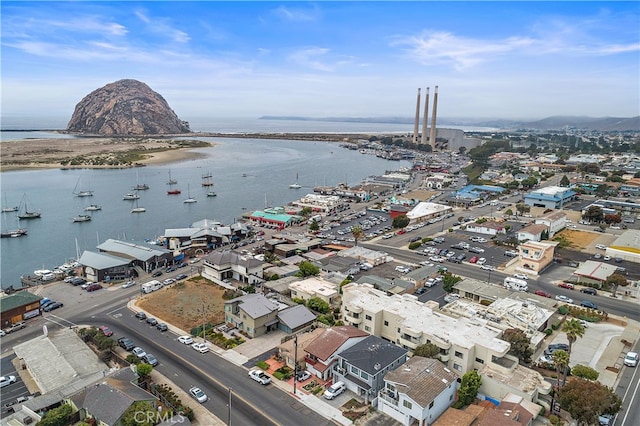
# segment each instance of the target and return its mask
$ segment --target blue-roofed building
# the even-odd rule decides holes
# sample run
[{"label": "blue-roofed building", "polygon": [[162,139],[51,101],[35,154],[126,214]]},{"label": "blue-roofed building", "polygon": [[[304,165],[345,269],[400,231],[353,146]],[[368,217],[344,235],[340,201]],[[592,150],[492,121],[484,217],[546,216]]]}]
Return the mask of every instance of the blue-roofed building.
[{"label": "blue-roofed building", "polygon": [[505,189],[501,187],[492,185],[469,185],[453,193],[447,197],[447,203],[460,206],[467,207],[471,205],[480,204],[493,195],[501,194]]},{"label": "blue-roofed building", "polygon": [[280,230],[291,225],[301,221],[301,217],[296,215],[288,214],[283,207],[275,207],[259,211],[255,211],[248,217],[252,222],[259,225],[263,225],[275,228]]},{"label": "blue-roofed building", "polygon": [[548,209],[563,209],[568,202],[575,200],[577,193],[570,188],[555,186],[550,186],[548,187],[540,188],[523,196],[525,204],[534,207],[542,207]]}]

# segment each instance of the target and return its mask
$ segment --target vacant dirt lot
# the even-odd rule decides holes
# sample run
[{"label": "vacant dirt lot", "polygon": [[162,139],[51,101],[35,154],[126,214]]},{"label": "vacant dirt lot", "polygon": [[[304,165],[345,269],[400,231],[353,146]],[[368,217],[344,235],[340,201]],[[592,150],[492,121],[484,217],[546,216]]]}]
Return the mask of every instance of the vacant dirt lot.
[{"label": "vacant dirt lot", "polygon": [[565,229],[555,236],[563,236],[567,238],[571,243],[571,248],[576,249],[584,249],[595,240],[601,236],[593,232],[587,232],[569,229]]},{"label": "vacant dirt lot", "polygon": [[155,316],[160,320],[174,325],[188,332],[194,327],[203,324],[203,307],[205,314],[205,319],[208,324],[219,324],[224,322],[224,289],[202,278],[193,278],[193,279],[177,283],[169,287],[144,296],[135,304]]}]

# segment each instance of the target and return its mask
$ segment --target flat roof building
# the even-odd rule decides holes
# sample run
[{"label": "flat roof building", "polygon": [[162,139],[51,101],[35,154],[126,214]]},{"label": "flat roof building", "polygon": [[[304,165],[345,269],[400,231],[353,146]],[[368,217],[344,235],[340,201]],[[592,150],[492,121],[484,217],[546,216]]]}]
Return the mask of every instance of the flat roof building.
[{"label": "flat roof building", "polygon": [[523,196],[525,204],[534,207],[542,207],[550,209],[561,209],[569,202],[574,200],[577,194],[572,189],[558,186],[550,186],[548,187],[540,188]]}]

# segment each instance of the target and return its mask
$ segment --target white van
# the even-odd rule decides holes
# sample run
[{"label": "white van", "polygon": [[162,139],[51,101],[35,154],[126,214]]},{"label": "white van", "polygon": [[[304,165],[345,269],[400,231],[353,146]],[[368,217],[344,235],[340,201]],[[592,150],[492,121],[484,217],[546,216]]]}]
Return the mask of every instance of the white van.
[{"label": "white van", "polygon": [[342,382],[336,382],[325,391],[323,395],[325,399],[329,399],[329,400],[333,399],[345,391],[345,384]]},{"label": "white van", "polygon": [[159,289],[162,288],[162,284],[160,281],[156,280],[152,280],[152,281],[142,284],[141,289],[142,293],[150,293]]},{"label": "white van", "polygon": [[528,290],[528,286],[526,281],[521,279],[519,279],[512,277],[508,277],[504,279],[504,284],[505,288],[510,289],[517,291],[521,291],[525,292]]}]

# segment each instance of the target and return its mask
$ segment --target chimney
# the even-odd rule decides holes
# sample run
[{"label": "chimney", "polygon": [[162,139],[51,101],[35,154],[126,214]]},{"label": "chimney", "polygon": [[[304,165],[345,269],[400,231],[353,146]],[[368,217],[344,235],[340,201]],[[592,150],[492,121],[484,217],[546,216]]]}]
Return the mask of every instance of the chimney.
[{"label": "chimney", "polygon": [[424,106],[424,113],[422,129],[421,142],[422,145],[426,144],[427,138],[427,126],[428,120],[429,98],[429,92],[430,88],[428,86],[426,89],[426,94]]},{"label": "chimney", "polygon": [[420,109],[420,88],[418,88],[415,116],[414,126],[413,139],[413,143],[416,144],[418,140],[419,125]]},{"label": "chimney", "polygon": [[435,86],[434,95],[434,101],[432,117],[431,125],[430,140],[430,144],[433,152],[436,150],[436,116],[437,112],[438,90],[438,86]]}]

